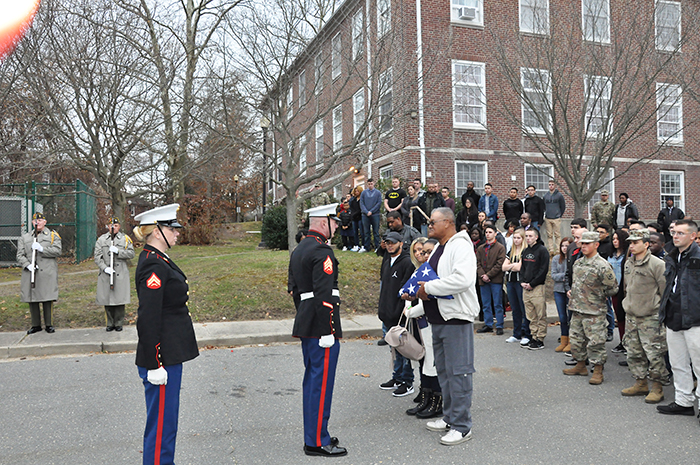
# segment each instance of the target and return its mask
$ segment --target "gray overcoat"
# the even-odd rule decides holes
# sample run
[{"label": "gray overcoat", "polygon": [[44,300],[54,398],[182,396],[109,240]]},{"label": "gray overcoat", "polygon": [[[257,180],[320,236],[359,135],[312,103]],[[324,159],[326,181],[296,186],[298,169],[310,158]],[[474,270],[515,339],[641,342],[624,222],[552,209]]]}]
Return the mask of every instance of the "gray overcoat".
[{"label": "gray overcoat", "polygon": [[97,239],[94,252],[94,260],[100,270],[98,277],[96,296],[96,301],[97,305],[110,306],[124,305],[130,303],[130,280],[127,261],[134,258],[135,254],[132,240],[127,235],[120,231],[115,235],[114,244],[120,251],[114,255],[113,268],[115,270],[114,279],[114,289],[110,290],[110,275],[103,271],[110,265],[110,254],[109,250],[111,238],[110,233],[106,233]]},{"label": "gray overcoat", "polygon": [[22,266],[20,302],[37,302],[54,301],[58,299],[58,266],[56,258],[62,254],[61,236],[56,232],[45,227],[38,235],[37,240],[44,248],[43,252],[36,251],[36,264],[38,268],[35,273],[35,287],[31,289],[31,273],[26,267],[32,261],[32,245],[35,236],[30,232],[21,236],[18,242],[16,260]]}]

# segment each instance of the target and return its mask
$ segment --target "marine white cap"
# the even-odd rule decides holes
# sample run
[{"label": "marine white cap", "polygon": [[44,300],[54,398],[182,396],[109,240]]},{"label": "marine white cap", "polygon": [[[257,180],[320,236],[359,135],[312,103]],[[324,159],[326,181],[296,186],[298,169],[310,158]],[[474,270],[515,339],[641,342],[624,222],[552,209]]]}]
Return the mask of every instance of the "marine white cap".
[{"label": "marine white cap", "polygon": [[336,214],[338,203],[334,203],[332,204],[324,205],[305,210],[305,213],[308,213],[309,217],[330,217],[331,219],[338,220]]},{"label": "marine white cap", "polygon": [[177,222],[177,212],[179,209],[179,204],[174,203],[149,210],[141,213],[134,218],[141,225],[146,225],[159,224],[176,228],[182,228],[183,226]]}]

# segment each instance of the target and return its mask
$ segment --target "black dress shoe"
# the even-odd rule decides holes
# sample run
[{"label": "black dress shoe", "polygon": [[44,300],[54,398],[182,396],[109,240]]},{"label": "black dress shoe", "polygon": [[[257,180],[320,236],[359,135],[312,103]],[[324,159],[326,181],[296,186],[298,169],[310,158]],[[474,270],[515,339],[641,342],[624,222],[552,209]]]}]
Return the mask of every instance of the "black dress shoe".
[{"label": "black dress shoe", "polygon": [[306,445],[304,447],[304,451],[306,455],[313,456],[319,456],[334,457],[343,456],[347,455],[347,449],[342,447],[337,446],[332,444],[328,444],[330,445],[319,447],[314,447]]},{"label": "black dress shoe", "polygon": [[55,332],[55,328],[52,326],[47,326],[45,329],[47,333],[53,333]]},{"label": "black dress shoe", "polygon": [[28,335],[30,335],[41,331],[43,329],[39,326],[32,326],[27,332]]},{"label": "black dress shoe", "polygon": [[113,331],[116,328],[113,326],[108,326],[107,328],[106,326],[106,331],[109,332]]},{"label": "black dress shoe", "polygon": [[628,364],[627,360],[621,360],[623,361],[619,361],[618,363],[620,366],[624,366],[627,367],[628,365]]},{"label": "black dress shoe", "polygon": [[115,326],[114,330],[115,329],[118,333],[119,332],[123,330],[123,327],[121,326]]},{"label": "black dress shoe", "polygon": [[381,346],[385,346],[388,345],[388,344],[385,339],[381,338],[383,339],[380,339],[377,343],[377,345]]}]

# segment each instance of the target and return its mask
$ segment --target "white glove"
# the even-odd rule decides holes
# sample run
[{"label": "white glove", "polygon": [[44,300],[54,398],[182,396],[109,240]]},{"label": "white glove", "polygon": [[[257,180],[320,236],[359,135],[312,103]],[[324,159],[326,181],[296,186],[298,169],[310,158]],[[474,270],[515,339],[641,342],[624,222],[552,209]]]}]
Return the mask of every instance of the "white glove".
[{"label": "white glove", "polygon": [[36,250],[39,252],[43,252],[44,250],[43,246],[38,242],[33,242],[32,245],[32,249]]},{"label": "white glove", "polygon": [[36,270],[39,268],[35,265],[32,265],[30,262],[25,268],[31,272],[33,269]]},{"label": "white glove", "polygon": [[319,342],[319,346],[322,348],[329,348],[333,346],[335,342],[335,338],[333,334],[329,334],[331,335],[325,335],[320,337]]},{"label": "white glove", "polygon": [[118,254],[118,250],[119,251],[117,247],[113,245],[112,244],[109,248],[109,250],[111,253]]},{"label": "white glove", "polygon": [[112,275],[114,273],[114,269],[110,267],[106,267],[104,270],[104,272],[110,275]]},{"label": "white glove", "polygon": [[152,370],[148,370],[147,377],[148,382],[154,385],[166,385],[167,383],[168,374],[164,367],[159,367],[158,369]]}]

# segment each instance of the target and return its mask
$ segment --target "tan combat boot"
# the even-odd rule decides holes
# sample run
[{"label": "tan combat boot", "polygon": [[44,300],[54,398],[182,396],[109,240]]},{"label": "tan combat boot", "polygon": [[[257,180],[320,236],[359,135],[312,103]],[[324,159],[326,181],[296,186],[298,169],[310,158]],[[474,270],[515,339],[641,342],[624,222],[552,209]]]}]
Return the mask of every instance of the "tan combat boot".
[{"label": "tan combat boot", "polygon": [[636,396],[645,395],[649,393],[648,383],[646,379],[637,379],[635,385],[631,387],[622,390],[621,393],[624,396]]},{"label": "tan combat boot", "polygon": [[585,361],[578,361],[576,365],[574,367],[566,369],[563,370],[563,374],[568,375],[577,375],[586,376],[588,375],[588,371],[585,365]]},{"label": "tan combat boot", "polygon": [[653,380],[652,382],[652,386],[651,390],[645,399],[645,403],[651,403],[653,404],[658,403],[664,400],[663,386],[659,381]]},{"label": "tan combat boot", "polygon": [[570,347],[569,344],[569,337],[567,336],[561,336],[561,340],[559,346],[555,348],[555,352],[562,352],[567,346]]},{"label": "tan combat boot", "polygon": [[603,365],[595,365],[594,368],[593,374],[589,380],[589,384],[596,385],[602,384],[604,379],[603,374]]}]

